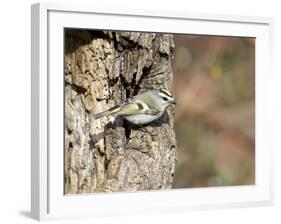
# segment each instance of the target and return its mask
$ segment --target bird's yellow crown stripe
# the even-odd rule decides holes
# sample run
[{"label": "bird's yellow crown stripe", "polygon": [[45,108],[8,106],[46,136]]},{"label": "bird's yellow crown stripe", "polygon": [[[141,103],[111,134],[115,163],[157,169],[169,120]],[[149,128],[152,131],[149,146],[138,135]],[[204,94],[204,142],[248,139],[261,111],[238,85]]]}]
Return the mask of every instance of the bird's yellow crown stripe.
[{"label": "bird's yellow crown stripe", "polygon": [[160,89],[160,93],[161,92],[165,94],[170,97],[172,97],[172,94],[170,93],[171,92],[166,89],[162,89],[164,88]]}]

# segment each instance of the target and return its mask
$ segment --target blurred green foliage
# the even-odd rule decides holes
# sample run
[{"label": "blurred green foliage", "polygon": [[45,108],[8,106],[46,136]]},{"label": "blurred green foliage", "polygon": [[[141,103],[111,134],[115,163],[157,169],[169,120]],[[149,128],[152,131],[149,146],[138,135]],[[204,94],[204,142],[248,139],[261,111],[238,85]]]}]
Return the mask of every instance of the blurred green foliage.
[{"label": "blurred green foliage", "polygon": [[173,68],[175,78],[174,87],[177,101],[175,126],[178,144],[178,157],[174,184],[174,188],[255,184],[255,38],[184,35],[175,35],[175,56]]}]

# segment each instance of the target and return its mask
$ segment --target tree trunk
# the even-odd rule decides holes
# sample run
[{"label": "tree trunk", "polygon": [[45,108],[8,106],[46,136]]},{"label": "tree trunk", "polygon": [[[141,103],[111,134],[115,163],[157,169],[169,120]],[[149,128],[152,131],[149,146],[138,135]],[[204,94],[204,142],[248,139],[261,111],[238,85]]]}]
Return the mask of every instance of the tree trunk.
[{"label": "tree trunk", "polygon": [[173,35],[167,34],[128,32],[94,31],[82,31],[68,28],[65,32],[65,172],[65,193],[115,192],[120,191],[130,191],[172,188],[176,159],[176,140],[173,128],[174,124],[173,107],[169,108],[160,119],[145,126],[145,128],[135,127],[125,120],[118,118],[113,122],[107,117],[95,120],[94,115],[109,108],[122,101],[147,89],[164,87],[171,90],[173,76],[171,66],[173,51]]}]

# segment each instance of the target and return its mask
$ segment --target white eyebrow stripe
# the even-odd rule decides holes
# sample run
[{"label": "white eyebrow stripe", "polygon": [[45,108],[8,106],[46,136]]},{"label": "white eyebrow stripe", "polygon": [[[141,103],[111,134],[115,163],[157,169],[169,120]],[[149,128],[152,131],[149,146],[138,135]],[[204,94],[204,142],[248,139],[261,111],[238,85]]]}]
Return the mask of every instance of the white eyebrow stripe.
[{"label": "white eyebrow stripe", "polygon": [[172,97],[164,93],[160,92],[159,94],[161,97],[165,97],[171,99],[172,99]]},{"label": "white eyebrow stripe", "polygon": [[172,95],[168,90],[160,89],[160,93],[162,93],[170,97],[172,97]]}]

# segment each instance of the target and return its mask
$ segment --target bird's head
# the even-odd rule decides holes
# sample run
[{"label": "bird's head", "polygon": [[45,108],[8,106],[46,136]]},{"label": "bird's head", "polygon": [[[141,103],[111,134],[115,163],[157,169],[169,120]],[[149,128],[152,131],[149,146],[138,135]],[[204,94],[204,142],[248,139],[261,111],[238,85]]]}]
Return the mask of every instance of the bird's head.
[{"label": "bird's head", "polygon": [[176,104],[175,100],[170,91],[166,89],[162,88],[157,91],[157,92],[159,99],[161,103],[165,108],[172,104]]}]

